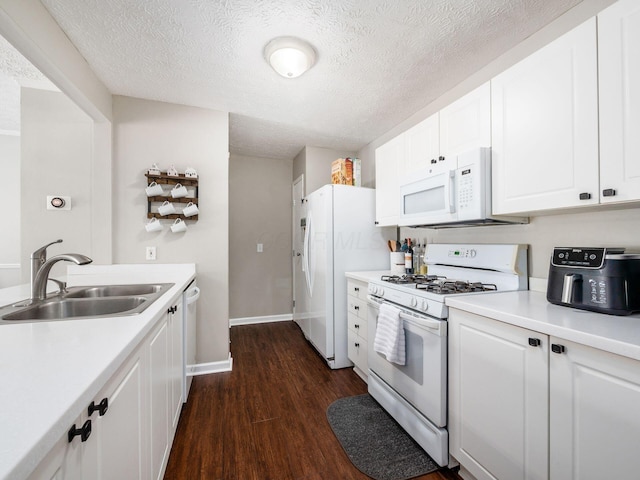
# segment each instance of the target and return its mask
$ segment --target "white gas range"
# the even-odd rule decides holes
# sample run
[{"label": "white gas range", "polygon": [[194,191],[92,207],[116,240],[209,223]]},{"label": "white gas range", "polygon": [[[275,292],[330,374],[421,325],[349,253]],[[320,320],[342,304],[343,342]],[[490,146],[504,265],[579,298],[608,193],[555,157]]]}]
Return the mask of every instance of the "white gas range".
[{"label": "white gas range", "polygon": [[[369,392],[440,466],[448,465],[447,398],[447,323],[448,309],[444,300],[451,295],[473,295],[516,290],[527,290],[527,245],[470,245],[432,244],[427,247],[424,259],[428,267],[428,275],[383,276],[378,280],[370,281],[368,287],[368,332]],[[402,366],[391,362],[373,349],[380,307],[384,303],[398,309],[405,336],[406,363]]]}]

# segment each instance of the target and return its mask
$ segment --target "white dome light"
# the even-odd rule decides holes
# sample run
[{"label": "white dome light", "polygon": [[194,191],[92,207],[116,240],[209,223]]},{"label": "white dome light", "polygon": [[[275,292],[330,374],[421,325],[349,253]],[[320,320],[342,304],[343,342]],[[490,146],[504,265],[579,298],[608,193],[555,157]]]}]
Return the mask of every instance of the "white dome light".
[{"label": "white dome light", "polygon": [[265,47],[264,54],[267,61],[277,73],[287,78],[294,78],[300,76],[314,65],[316,57],[314,49],[306,42],[294,37],[279,37],[270,41]]}]

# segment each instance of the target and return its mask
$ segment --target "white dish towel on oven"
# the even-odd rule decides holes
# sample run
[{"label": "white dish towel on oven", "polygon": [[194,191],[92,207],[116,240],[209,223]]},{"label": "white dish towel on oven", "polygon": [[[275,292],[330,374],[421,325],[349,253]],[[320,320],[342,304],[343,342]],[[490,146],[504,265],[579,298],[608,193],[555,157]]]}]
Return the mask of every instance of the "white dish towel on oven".
[{"label": "white dish towel on oven", "polygon": [[400,310],[392,305],[385,304],[381,304],[380,309],[374,342],[374,350],[379,353],[385,356],[388,361],[401,365],[405,365],[406,358],[405,342],[405,338],[402,320],[400,318]]}]

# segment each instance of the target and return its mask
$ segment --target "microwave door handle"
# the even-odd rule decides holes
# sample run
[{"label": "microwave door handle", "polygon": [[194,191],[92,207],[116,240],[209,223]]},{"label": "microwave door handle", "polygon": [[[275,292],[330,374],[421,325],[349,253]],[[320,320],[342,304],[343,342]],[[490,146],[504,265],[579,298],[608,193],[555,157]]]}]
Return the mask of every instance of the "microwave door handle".
[{"label": "microwave door handle", "polygon": [[456,174],[455,170],[449,170],[449,177],[446,182],[446,184],[448,191],[446,194],[449,200],[449,204],[448,209],[450,213],[456,212],[455,195],[455,178]]}]

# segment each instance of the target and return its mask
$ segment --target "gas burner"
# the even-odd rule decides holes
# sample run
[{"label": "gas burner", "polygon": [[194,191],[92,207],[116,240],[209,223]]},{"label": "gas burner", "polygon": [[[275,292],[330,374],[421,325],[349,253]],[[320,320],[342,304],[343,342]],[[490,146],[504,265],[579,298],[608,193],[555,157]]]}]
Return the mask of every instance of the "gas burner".
[{"label": "gas burner", "polygon": [[422,285],[416,285],[416,288],[425,290],[425,291],[438,294],[444,294],[467,293],[473,292],[496,291],[498,287],[494,284],[484,284],[480,282],[454,281],[453,280],[449,281],[445,280]]},{"label": "gas burner", "polygon": [[447,279],[443,276],[430,275],[412,274],[405,274],[400,276],[396,275],[383,275],[381,278],[382,281],[391,283],[396,284],[408,285],[415,284],[428,284]]}]

